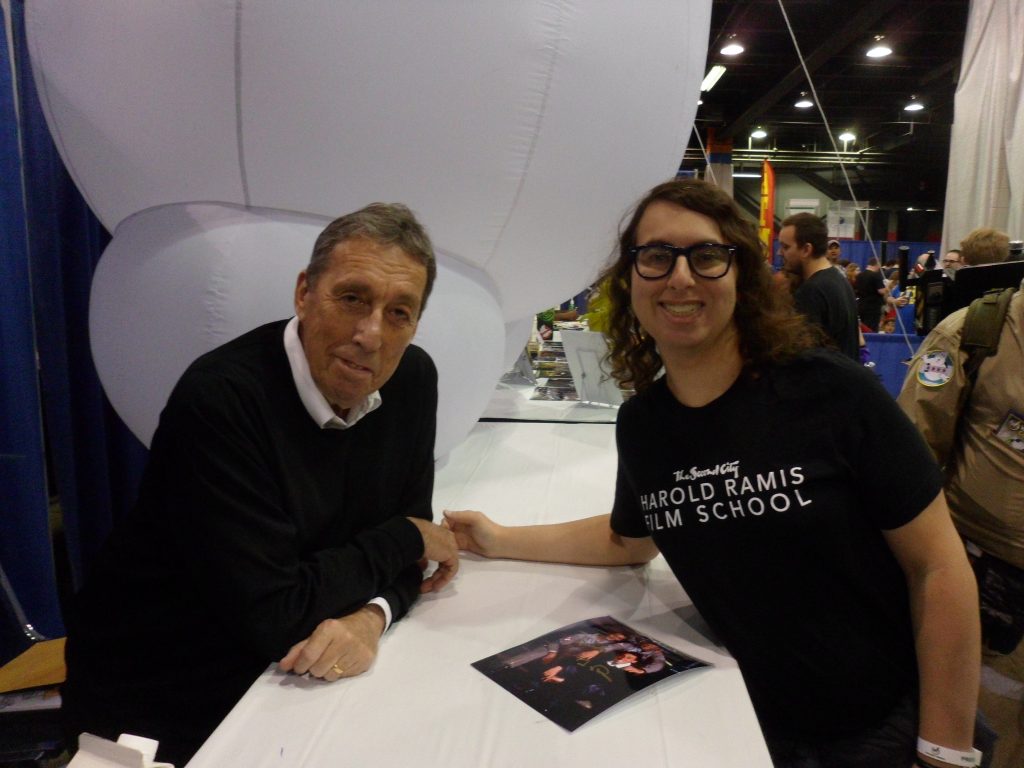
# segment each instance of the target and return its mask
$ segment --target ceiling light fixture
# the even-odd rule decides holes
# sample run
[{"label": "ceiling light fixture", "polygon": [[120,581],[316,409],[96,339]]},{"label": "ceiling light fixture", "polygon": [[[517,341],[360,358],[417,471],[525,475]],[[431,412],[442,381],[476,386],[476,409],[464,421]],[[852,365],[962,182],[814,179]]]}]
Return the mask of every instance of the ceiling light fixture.
[{"label": "ceiling light fixture", "polygon": [[916,96],[911,94],[910,100],[903,109],[906,111],[914,112],[924,110],[924,105],[916,100]]},{"label": "ceiling light fixture", "polygon": [[867,56],[871,58],[881,58],[889,55],[892,53],[892,49],[884,41],[884,35],[876,35],[874,38],[874,44],[866,53]]},{"label": "ceiling light fixture", "polygon": [[808,98],[806,92],[801,92],[799,100],[793,105],[797,108],[804,109],[809,108],[813,106],[813,102]]},{"label": "ceiling light fixture", "polygon": [[727,39],[726,43],[720,50],[720,54],[728,56],[734,56],[740,54],[745,50],[743,45],[737,40],[735,34],[731,34]]},{"label": "ceiling light fixture", "polygon": [[704,92],[710,91],[726,71],[726,67],[719,65],[713,65],[706,75],[700,86],[700,90]]},{"label": "ceiling light fixture", "polygon": [[767,132],[761,127],[757,127],[754,131],[751,132],[750,137],[756,139],[762,139],[767,136]]}]

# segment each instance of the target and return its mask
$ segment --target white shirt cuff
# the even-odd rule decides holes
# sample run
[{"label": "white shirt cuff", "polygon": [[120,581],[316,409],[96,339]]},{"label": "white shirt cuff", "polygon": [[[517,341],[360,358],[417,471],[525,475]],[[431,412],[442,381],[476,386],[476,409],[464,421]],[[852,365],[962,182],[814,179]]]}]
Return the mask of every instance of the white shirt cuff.
[{"label": "white shirt cuff", "polygon": [[392,622],[392,612],[387,600],[381,597],[376,597],[367,602],[370,604],[379,606],[382,610],[384,614],[385,624],[382,634],[387,632]]}]

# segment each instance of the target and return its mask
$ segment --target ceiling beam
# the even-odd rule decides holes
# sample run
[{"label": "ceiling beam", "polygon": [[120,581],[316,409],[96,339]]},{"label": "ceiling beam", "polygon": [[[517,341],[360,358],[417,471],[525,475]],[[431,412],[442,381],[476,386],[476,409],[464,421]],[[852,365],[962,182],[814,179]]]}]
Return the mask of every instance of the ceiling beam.
[{"label": "ceiling beam", "polygon": [[[834,55],[865,35],[870,28],[883,16],[901,4],[903,0],[872,0],[848,20],[837,26],[805,60],[807,71],[813,73]],[[788,93],[795,89],[806,80],[803,67],[798,65],[787,75],[719,133],[719,138],[728,139],[744,131],[757,121],[766,110],[773,106]]]},{"label": "ceiling beam", "polygon": [[824,179],[816,172],[812,170],[800,169],[796,169],[795,175],[810,186],[833,200],[843,199],[849,196],[845,186],[834,185],[828,182]]}]

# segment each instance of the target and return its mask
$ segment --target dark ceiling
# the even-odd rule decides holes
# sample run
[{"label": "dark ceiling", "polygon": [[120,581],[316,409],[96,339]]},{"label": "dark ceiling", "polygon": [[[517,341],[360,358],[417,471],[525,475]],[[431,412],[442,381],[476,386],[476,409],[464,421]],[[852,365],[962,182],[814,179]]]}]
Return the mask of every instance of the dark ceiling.
[{"label": "dark ceiling", "polygon": [[[793,107],[803,91],[813,98],[786,22],[788,18],[833,136],[849,128],[857,137],[842,156],[857,199],[883,206],[943,208],[955,90],[970,0],[783,0],[785,17],[778,0],[713,0],[707,67],[720,63],[728,69],[712,90],[703,94],[695,123],[705,144],[709,127],[721,138],[732,138],[734,171],[745,164],[753,171],[767,155],[778,173],[795,173],[834,199],[851,199],[818,107],[803,110]],[[875,60],[864,56],[875,35],[883,35],[894,53]],[[692,134],[682,168],[705,167],[697,139]],[[745,52],[731,58],[719,52],[732,34],[744,44]],[[926,109],[913,113],[902,110],[913,94]],[[758,125],[768,132],[767,139],[751,140],[748,135]]]}]

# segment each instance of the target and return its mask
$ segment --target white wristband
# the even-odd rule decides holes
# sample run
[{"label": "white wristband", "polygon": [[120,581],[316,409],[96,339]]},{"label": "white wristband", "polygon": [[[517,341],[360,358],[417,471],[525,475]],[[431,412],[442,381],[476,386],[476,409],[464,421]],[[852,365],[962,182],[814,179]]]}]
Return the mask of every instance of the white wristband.
[{"label": "white wristband", "polygon": [[961,766],[979,766],[983,754],[976,748],[969,751],[960,751],[934,744],[924,739],[919,737],[917,741],[917,750],[920,754],[950,765]]}]

